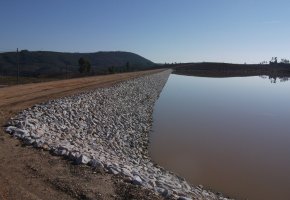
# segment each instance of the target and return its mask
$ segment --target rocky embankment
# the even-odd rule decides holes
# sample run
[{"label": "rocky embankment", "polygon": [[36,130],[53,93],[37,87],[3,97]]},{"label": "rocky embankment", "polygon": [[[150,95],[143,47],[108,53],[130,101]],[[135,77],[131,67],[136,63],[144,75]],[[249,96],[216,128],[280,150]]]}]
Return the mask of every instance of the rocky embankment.
[{"label": "rocky embankment", "polygon": [[132,183],[138,185],[151,189],[167,198],[180,199],[227,199],[210,192],[202,189],[202,187],[195,187],[188,184],[185,180],[162,168],[154,164],[151,160],[148,153],[148,135],[151,130],[153,106],[166,82],[171,71],[167,70],[160,73],[142,77],[127,81],[108,88],[101,88],[71,96],[46,102],[25,110],[12,119],[10,121],[6,131],[18,138],[22,140],[25,144],[51,151],[53,154],[64,156],[78,164],[88,164],[94,168],[98,168],[113,174],[119,174]]}]

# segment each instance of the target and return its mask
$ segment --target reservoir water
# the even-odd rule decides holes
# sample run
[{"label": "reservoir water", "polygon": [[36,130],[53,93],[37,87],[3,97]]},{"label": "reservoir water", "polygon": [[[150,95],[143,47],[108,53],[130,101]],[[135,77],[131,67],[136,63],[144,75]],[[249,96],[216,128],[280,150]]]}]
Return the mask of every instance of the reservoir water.
[{"label": "reservoir water", "polygon": [[204,187],[234,198],[255,200],[290,199],[290,81],[280,81],[274,82],[268,79],[257,77],[211,78],[177,75],[171,74],[168,81],[155,105],[153,117],[153,126],[150,141],[150,153],[155,162],[185,178],[194,185],[203,185]]}]

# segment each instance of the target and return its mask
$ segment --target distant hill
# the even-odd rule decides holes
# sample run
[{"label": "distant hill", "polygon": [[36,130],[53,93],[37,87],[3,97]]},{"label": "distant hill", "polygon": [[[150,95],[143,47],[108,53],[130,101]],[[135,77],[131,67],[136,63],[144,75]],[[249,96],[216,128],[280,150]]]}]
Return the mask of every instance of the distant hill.
[{"label": "distant hill", "polygon": [[[20,75],[23,76],[46,77],[64,74],[67,69],[69,73],[77,74],[79,66],[78,65],[78,60],[82,57],[89,61],[92,67],[92,73],[97,74],[104,74],[108,73],[108,69],[113,67],[116,71],[120,70],[120,71],[126,67],[126,70],[133,71],[143,69],[151,68],[156,65],[151,61],[133,53],[116,51],[112,52],[81,53],[65,53],[61,52],[41,51],[32,51],[24,50],[19,52]],[[17,72],[17,56],[16,52],[8,52],[4,53],[0,53],[0,75],[7,75],[14,76]]]}]

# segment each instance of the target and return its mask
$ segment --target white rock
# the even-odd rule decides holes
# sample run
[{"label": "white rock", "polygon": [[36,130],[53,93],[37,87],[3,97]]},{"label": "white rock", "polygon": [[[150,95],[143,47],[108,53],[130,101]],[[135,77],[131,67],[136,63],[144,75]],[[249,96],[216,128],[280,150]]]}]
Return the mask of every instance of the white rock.
[{"label": "white rock", "polygon": [[89,163],[89,165],[93,167],[94,168],[104,168],[104,166],[100,161],[96,159],[92,159]]},{"label": "white rock", "polygon": [[192,198],[186,197],[181,196],[181,197],[178,198],[178,200],[192,200]]},{"label": "white rock", "polygon": [[76,164],[88,164],[90,160],[87,156],[83,155],[82,155],[78,157],[75,161]]},{"label": "white rock", "polygon": [[122,168],[122,174],[129,177],[133,177],[132,176],[131,172],[127,169],[126,168]]},{"label": "white rock", "polygon": [[9,126],[6,128],[6,132],[10,133],[8,134],[13,134],[14,130],[18,129],[14,126]]},{"label": "white rock", "polygon": [[142,181],[140,177],[138,176],[134,176],[132,182],[132,184],[137,185],[142,185]]}]

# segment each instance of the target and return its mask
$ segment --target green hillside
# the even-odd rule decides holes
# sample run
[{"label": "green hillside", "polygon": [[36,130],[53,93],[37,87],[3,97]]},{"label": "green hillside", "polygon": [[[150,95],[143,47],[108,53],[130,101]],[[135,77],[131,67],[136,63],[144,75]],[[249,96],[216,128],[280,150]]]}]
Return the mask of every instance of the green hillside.
[{"label": "green hillside", "polygon": [[[115,71],[125,71],[123,70],[131,71],[143,69],[152,68],[155,64],[149,60],[142,57],[136,54],[128,52],[122,52],[118,51],[112,52],[81,53],[64,53],[60,52],[38,51],[31,51],[23,50],[18,53],[19,58],[20,72],[21,77],[22,76],[47,77],[61,75],[67,72],[71,74],[77,74],[79,66],[78,65],[78,60],[82,57],[89,61],[91,64],[91,74],[105,74],[109,72],[109,68],[113,67]],[[8,75],[13,76],[17,74],[17,52],[7,52],[5,53],[0,53],[0,75]]]}]

